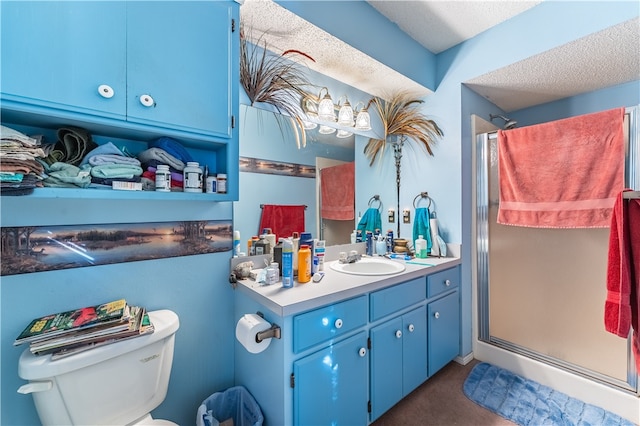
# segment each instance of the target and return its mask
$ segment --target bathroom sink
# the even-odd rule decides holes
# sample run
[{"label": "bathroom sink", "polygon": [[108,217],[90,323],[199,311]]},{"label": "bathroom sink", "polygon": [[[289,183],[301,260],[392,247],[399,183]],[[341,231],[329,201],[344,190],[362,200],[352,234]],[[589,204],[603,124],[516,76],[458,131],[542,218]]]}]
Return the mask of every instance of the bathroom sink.
[{"label": "bathroom sink", "polygon": [[356,262],[343,264],[337,261],[331,263],[330,267],[335,271],[355,275],[387,275],[399,273],[405,270],[405,266],[403,263],[385,259],[373,258],[364,258]]}]

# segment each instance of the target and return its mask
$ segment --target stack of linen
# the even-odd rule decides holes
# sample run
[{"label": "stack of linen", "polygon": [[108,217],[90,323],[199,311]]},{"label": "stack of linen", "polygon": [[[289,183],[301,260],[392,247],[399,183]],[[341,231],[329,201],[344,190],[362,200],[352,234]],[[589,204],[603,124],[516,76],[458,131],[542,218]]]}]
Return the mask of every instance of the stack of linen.
[{"label": "stack of linen", "polygon": [[143,176],[143,188],[152,190],[155,189],[155,174],[158,165],[168,165],[171,173],[171,191],[183,191],[183,171],[187,162],[193,161],[191,156],[180,143],[173,139],[168,137],[162,137],[149,143],[149,149],[141,152],[137,155],[145,169]]},{"label": "stack of linen", "polygon": [[35,187],[42,186],[43,173],[44,169],[42,165],[37,159],[46,157],[44,150],[39,145],[39,140],[28,136],[8,127],[0,126],[0,193],[3,195],[24,195],[32,193]]},{"label": "stack of linen", "polygon": [[142,173],[141,162],[136,158],[130,157],[125,154],[110,141],[90,151],[83,159],[80,167],[90,166],[91,181],[91,185],[96,187],[105,186],[112,187],[113,181],[126,182],[140,182]]}]

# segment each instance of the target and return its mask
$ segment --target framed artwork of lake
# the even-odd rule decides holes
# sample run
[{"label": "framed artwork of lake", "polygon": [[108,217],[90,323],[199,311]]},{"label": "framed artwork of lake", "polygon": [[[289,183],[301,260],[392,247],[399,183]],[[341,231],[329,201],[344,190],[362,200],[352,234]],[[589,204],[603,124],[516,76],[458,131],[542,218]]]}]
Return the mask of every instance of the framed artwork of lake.
[{"label": "framed artwork of lake", "polygon": [[232,220],[220,221],[186,221],[126,224],[1,227],[1,275],[11,275],[146,260],[222,252],[232,250]]}]

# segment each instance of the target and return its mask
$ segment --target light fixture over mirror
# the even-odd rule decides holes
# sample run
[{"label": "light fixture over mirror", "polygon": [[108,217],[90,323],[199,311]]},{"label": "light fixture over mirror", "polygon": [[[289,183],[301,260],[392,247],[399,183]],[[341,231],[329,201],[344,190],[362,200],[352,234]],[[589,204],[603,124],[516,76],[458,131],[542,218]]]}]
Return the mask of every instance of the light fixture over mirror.
[{"label": "light fixture over mirror", "polygon": [[[309,119],[305,123],[305,129],[313,129],[315,126],[312,120],[317,120],[321,124],[319,132],[323,134],[329,134],[335,132],[335,125],[346,127],[351,127],[360,131],[367,131],[371,130],[371,120],[368,111],[368,105],[361,101],[357,103],[355,110],[351,105],[346,95],[341,96],[338,101],[338,104],[334,104],[330,94],[326,87],[322,87],[317,97],[310,95],[305,96],[302,102],[302,108]],[[344,130],[338,132],[336,136],[340,138],[345,138],[350,136],[354,133]],[[336,117],[336,110],[338,113]]]}]

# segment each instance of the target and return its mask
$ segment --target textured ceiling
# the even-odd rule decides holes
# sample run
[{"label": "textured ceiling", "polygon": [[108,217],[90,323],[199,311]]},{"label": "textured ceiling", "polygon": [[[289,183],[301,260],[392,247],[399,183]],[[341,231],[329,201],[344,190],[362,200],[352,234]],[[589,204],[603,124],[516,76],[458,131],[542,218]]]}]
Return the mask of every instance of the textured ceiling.
[{"label": "textured ceiling", "polygon": [[[634,19],[465,82],[475,91],[490,100],[504,111],[508,112],[619,84],[636,80],[640,77],[640,20]],[[270,0],[246,0],[241,8],[241,21],[250,29],[247,35],[251,41],[263,35],[269,49],[277,53],[290,49],[296,49],[311,55],[316,60],[305,62],[312,69],[368,93],[382,97],[403,90],[422,96],[431,93],[428,89],[377,61],[297,16]],[[394,0],[376,1],[370,0],[370,4],[428,50],[437,53],[472,37],[536,5],[540,1],[438,1],[428,0],[414,1]]]}]

